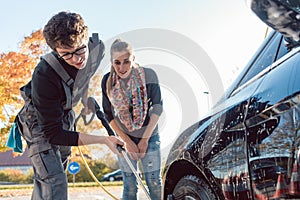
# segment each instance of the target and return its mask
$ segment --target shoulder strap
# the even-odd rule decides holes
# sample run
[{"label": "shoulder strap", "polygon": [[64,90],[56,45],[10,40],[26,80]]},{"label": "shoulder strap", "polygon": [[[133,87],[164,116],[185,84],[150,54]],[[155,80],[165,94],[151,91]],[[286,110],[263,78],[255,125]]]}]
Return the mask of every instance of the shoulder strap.
[{"label": "shoulder strap", "polygon": [[52,53],[49,53],[41,57],[56,71],[56,72],[62,79],[63,80],[62,82],[66,96],[66,103],[64,106],[64,108],[65,110],[73,108],[72,107],[72,100],[71,87],[73,87],[74,81],[66,71],[61,64],[57,59]]},{"label": "shoulder strap", "polygon": [[92,38],[93,44],[94,42],[97,46],[100,40],[99,39],[98,33],[92,33]]},{"label": "shoulder strap", "polygon": [[[98,68],[98,66],[103,57],[103,55],[102,55],[104,51],[104,44],[103,46],[102,41],[100,41],[98,33],[92,33],[92,37],[90,38],[89,45],[90,50],[89,55],[89,57],[88,62],[90,66],[91,64],[91,70],[94,72],[92,73],[96,72],[92,69],[97,68]],[[101,51],[101,47],[102,49],[102,54]]]},{"label": "shoulder strap", "polygon": [[68,86],[72,86],[74,83],[74,81],[69,75],[58,60],[57,59],[52,53],[45,54],[42,58],[47,61],[47,62],[57,73],[63,80]]}]

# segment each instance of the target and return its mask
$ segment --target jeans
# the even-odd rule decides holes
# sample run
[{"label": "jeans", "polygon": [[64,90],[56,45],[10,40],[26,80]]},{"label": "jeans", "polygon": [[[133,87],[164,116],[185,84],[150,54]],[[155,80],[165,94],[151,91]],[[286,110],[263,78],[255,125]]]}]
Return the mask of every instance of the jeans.
[{"label": "jeans", "polygon": [[[150,138],[148,144],[148,148],[145,157],[141,159],[141,163],[144,177],[150,193],[151,200],[161,200],[161,160],[160,143],[160,139],[158,133]],[[122,200],[136,200],[137,198],[138,182],[137,184],[136,178],[134,174],[131,170],[126,161],[122,156],[118,156],[119,165],[122,171],[123,179],[123,191]],[[137,171],[138,162],[135,160],[131,160],[132,163]]]}]

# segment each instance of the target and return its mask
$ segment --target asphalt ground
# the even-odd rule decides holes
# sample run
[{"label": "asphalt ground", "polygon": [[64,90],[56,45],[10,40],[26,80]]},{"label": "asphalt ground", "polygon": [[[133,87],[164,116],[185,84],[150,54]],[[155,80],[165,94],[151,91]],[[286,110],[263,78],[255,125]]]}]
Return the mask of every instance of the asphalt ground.
[{"label": "asphalt ground", "polygon": [[[104,190],[99,187],[69,187],[68,190],[68,200],[80,200],[84,199],[91,200],[113,200],[116,199],[107,194]],[[5,190],[0,190],[0,200],[30,200],[31,196],[32,189],[3,189]],[[123,186],[105,186],[106,190],[108,190],[112,195],[118,199],[121,199],[122,191]],[[146,196],[143,191],[142,188],[139,188],[138,197],[139,200],[147,200]]]}]

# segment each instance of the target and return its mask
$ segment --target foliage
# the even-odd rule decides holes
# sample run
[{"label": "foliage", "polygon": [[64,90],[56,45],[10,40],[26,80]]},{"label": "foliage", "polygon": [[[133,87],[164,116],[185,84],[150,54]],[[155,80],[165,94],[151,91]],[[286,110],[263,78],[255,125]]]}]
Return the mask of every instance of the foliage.
[{"label": "foliage", "polygon": [[[39,30],[31,34],[31,36],[25,38],[20,47],[20,52],[14,52],[2,53],[0,56],[0,71],[1,75],[0,80],[0,109],[4,111],[4,105],[12,105],[18,107],[22,104],[22,100],[20,98],[19,88],[29,81],[31,77],[32,72],[39,59],[40,54],[43,53],[42,46],[45,45],[45,41],[43,39],[42,32],[43,31]],[[6,123],[6,119],[2,112],[0,114],[0,119]]]},{"label": "foliage", "polygon": [[[20,109],[24,102],[21,98],[19,88],[25,84],[30,80],[33,70],[39,59],[40,54],[44,53],[47,49],[46,43],[44,39],[43,40],[42,29],[34,32],[29,36],[24,38],[20,45],[20,52],[15,52],[1,53],[0,56],[0,112],[0,120],[6,127],[1,129],[0,136],[0,152],[6,149],[3,143],[7,140],[8,131],[14,118],[15,113]],[[13,109],[8,111],[8,107],[9,106]]]},{"label": "foliage", "polygon": [[11,125],[9,125],[0,129],[0,152],[2,152],[6,150],[8,149],[5,147],[7,139],[7,136],[9,132]]},{"label": "foliage", "polygon": [[9,168],[2,170],[0,172],[0,180],[6,182],[21,183],[23,184],[30,183],[34,182],[32,180],[33,174],[33,170],[29,170],[28,172],[24,174],[21,170],[16,169],[12,169]]},{"label": "foliage", "polygon": [[[33,183],[33,170],[31,169],[24,173],[20,170],[16,169],[6,168],[8,169],[0,170],[0,180],[6,182],[20,183],[22,184]],[[114,169],[108,167],[106,164],[99,160],[87,160],[87,162],[90,168],[99,181],[101,181],[103,175],[110,172],[114,171]],[[74,161],[78,162],[81,168],[79,172],[75,175],[75,178],[76,182],[94,182],[87,170],[80,156],[79,157],[73,158],[71,162]],[[68,182],[73,182],[73,175],[68,172],[67,171]]]}]

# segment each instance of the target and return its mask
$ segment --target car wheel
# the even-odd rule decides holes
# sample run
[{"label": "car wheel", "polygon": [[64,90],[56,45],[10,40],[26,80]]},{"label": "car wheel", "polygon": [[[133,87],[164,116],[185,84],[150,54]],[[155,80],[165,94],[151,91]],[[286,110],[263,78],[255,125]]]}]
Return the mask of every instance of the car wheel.
[{"label": "car wheel", "polygon": [[193,175],[187,175],[180,179],[178,183],[176,185],[172,195],[172,199],[175,200],[180,200],[178,199],[185,200],[213,200],[217,199],[215,195],[209,185],[203,180]]},{"label": "car wheel", "polygon": [[109,177],[109,181],[112,182],[116,179],[113,177]]}]

